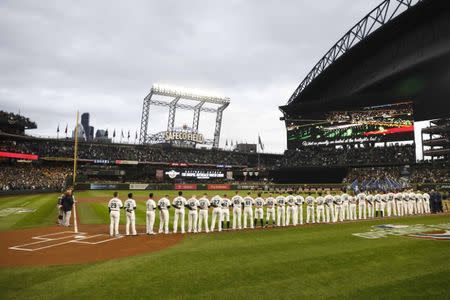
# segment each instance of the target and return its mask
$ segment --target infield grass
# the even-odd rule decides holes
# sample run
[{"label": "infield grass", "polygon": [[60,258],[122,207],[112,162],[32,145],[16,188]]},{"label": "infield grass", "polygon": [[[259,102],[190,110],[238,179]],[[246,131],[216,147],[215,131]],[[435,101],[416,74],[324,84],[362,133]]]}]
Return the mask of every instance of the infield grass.
[{"label": "infield grass", "polygon": [[[0,299],[180,299],[184,298],[197,299],[287,299],[402,299],[406,298],[449,299],[450,257],[450,241],[425,240],[402,236],[391,236],[373,240],[356,237],[352,233],[369,231],[372,225],[383,224],[429,224],[450,223],[449,215],[413,217],[340,224],[323,224],[275,229],[193,235],[187,235],[180,244],[162,251],[127,258],[89,264],[63,266],[6,268],[0,269]],[[25,206],[38,207],[35,213],[0,217],[0,230],[51,225],[55,220],[55,195],[34,195],[17,197],[0,198],[0,208],[16,206],[28,202]],[[78,198],[105,196],[105,204],[95,203],[80,203],[79,211],[81,222],[92,223],[104,222],[108,220],[106,205],[110,192],[79,193]],[[144,205],[139,202],[138,216]],[[143,217],[139,216],[138,223],[143,224]]]}]

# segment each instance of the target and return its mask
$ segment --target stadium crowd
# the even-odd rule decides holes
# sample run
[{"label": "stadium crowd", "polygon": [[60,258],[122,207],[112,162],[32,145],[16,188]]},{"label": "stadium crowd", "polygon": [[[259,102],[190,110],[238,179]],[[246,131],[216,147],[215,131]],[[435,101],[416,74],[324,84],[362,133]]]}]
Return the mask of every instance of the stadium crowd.
[{"label": "stadium crowd", "polygon": [[385,147],[363,147],[341,148],[318,146],[305,147],[300,150],[287,150],[283,158],[282,165],[289,167],[294,166],[298,167],[303,166],[353,166],[397,164],[406,164],[415,162],[415,150],[413,145],[394,145]]},{"label": "stadium crowd", "polygon": [[18,164],[14,165],[2,164],[0,168],[0,191],[29,190],[61,190],[64,186],[66,177],[71,173],[70,168],[62,167],[47,167],[33,166],[30,164]]}]

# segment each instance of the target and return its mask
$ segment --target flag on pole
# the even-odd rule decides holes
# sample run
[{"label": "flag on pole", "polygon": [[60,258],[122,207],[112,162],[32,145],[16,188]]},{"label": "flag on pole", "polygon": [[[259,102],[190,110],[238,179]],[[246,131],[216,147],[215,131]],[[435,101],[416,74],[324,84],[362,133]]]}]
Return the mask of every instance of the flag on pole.
[{"label": "flag on pole", "polygon": [[128,130],[128,135],[127,137],[129,140],[130,136],[130,130]]},{"label": "flag on pole", "polygon": [[225,146],[228,147],[228,140],[226,138],[226,141]]},{"label": "flag on pole", "polygon": [[136,130],[135,134],[135,138],[137,141],[138,137],[138,134]]},{"label": "flag on pole", "polygon": [[108,137],[108,133],[109,135],[108,130],[107,128],[104,135],[106,136],[104,137]]},{"label": "flag on pole", "polygon": [[65,130],[65,134],[69,133],[68,132],[68,124],[66,124]]},{"label": "flag on pole", "polygon": [[231,147],[233,147],[233,140],[231,140]]},{"label": "flag on pole", "polygon": [[121,138],[124,138],[123,130],[121,130]]},{"label": "flag on pole", "polygon": [[59,133],[60,131],[60,127],[58,123],[57,130],[56,132]]},{"label": "flag on pole", "polygon": [[264,145],[263,145],[260,137],[258,133],[258,143],[262,151],[264,150]]},{"label": "flag on pole", "polygon": [[113,138],[117,137],[116,136],[116,132],[114,128],[113,134]]}]

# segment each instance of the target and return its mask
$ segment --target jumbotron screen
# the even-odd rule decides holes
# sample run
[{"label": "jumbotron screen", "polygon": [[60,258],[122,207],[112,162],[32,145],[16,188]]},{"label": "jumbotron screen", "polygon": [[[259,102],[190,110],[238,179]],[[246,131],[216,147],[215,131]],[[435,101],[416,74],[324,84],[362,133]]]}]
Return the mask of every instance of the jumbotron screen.
[{"label": "jumbotron screen", "polygon": [[339,111],[330,111],[319,114],[304,116],[300,119],[295,121],[288,121],[287,128],[288,148],[323,145],[336,145],[352,143],[377,142],[409,141],[414,139],[414,127],[412,102],[403,102],[394,104],[366,107],[356,109]]}]

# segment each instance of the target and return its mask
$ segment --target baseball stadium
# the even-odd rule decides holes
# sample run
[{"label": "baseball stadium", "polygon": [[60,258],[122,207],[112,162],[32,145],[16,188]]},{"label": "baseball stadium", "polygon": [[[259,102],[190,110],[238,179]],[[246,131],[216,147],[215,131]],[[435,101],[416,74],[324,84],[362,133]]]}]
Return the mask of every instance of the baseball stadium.
[{"label": "baseball stadium", "polygon": [[[288,99],[279,99],[279,105],[273,107],[286,131],[285,150],[281,153],[267,153],[259,135],[256,143],[230,142],[232,147],[220,147],[223,118],[235,104],[232,98],[154,83],[142,96],[140,116],[135,132],[99,130],[94,134],[89,113],[73,112],[74,126],[57,126],[57,137],[41,137],[32,133],[41,125],[29,115],[0,110],[0,294],[2,299],[300,299],[449,299],[450,255],[450,34],[450,2],[437,0],[382,0],[336,41],[326,41],[331,47],[306,75]],[[205,114],[211,116],[211,136],[202,131],[198,123]],[[154,116],[163,112],[166,129],[154,128]],[[193,118],[184,118],[182,127],[175,123],[180,111],[192,113]],[[426,122],[426,126],[418,129],[417,124]]]}]

